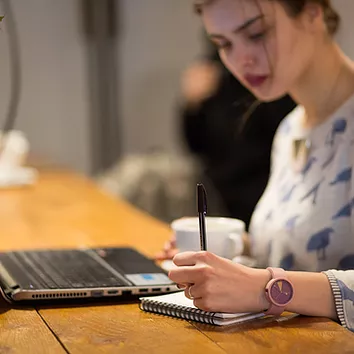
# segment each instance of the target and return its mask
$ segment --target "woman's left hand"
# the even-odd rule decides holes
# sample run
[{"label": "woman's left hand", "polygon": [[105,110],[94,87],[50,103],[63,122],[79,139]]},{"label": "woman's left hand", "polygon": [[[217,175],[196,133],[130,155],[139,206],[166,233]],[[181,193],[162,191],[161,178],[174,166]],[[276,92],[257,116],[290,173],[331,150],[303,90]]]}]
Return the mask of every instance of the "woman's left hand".
[{"label": "woman's left hand", "polygon": [[250,268],[237,264],[208,252],[186,252],[177,254],[173,259],[178,268],[174,269],[169,272],[170,279],[178,284],[189,284],[185,290],[186,296],[194,301],[194,305],[202,310],[216,312],[257,312],[265,310],[269,305],[264,294],[265,287],[270,278],[270,274],[267,270]]}]

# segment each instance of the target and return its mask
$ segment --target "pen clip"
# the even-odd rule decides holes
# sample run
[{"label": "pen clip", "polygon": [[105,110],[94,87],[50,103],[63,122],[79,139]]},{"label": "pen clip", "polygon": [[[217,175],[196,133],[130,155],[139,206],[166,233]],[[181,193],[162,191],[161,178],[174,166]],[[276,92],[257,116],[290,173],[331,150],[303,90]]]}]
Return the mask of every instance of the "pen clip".
[{"label": "pen clip", "polygon": [[207,211],[207,207],[206,192],[204,187],[203,184],[197,184],[197,202],[199,221],[200,243],[201,248],[202,252],[207,250],[206,229],[205,220],[205,216]]},{"label": "pen clip", "polygon": [[197,205],[198,213],[201,213],[206,214],[207,212],[207,207],[206,192],[204,187],[203,184],[199,183],[197,185]]}]

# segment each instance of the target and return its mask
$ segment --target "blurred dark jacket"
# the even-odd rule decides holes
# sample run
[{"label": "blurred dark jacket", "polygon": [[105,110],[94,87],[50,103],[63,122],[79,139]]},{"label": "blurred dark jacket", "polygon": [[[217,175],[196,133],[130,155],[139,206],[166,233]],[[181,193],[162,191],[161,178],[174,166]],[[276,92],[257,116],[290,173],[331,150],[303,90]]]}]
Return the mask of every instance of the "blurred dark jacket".
[{"label": "blurred dark jacket", "polygon": [[212,53],[207,59],[218,63],[222,72],[219,88],[213,96],[202,103],[197,110],[192,110],[182,106],[180,111],[182,134],[190,152],[201,160],[203,168],[203,178],[214,187],[223,203],[223,208],[228,216],[242,219],[248,225],[253,211],[266,186],[269,177],[270,167],[270,156],[272,143],[275,132],[280,122],[295,106],[293,100],[287,96],[271,103],[261,103],[248,118],[245,118],[255,99],[248,90],[241,85],[224,67],[216,54]]}]

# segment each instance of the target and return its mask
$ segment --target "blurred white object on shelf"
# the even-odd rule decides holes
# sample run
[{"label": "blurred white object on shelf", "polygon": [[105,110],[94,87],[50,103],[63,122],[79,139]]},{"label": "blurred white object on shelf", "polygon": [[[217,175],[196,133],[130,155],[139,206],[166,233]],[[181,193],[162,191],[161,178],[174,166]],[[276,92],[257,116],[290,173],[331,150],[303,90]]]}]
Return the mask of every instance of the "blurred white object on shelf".
[{"label": "blurred white object on shelf", "polygon": [[37,171],[32,168],[24,167],[29,151],[29,143],[25,136],[22,132],[14,130],[4,134],[0,131],[0,188],[8,188],[34,184],[37,178]]}]

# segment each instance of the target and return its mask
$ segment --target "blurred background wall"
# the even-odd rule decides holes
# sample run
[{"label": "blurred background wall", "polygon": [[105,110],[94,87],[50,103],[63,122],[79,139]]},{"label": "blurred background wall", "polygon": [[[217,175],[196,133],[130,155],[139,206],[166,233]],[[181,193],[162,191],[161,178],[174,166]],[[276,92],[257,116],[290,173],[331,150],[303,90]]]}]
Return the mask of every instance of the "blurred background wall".
[{"label": "blurred background wall", "polygon": [[354,1],[348,0],[332,0],[333,4],[338,11],[342,19],[342,25],[337,37],[338,42],[350,57],[354,59],[354,47],[353,28],[353,24],[352,20],[354,12]]},{"label": "blurred background wall", "polygon": [[[101,161],[105,143],[111,139],[115,139],[112,157],[119,158],[130,153],[143,152],[151,148],[160,147],[173,151],[180,148],[175,127],[174,115],[179,86],[180,73],[201,51],[201,33],[199,21],[191,12],[191,0],[112,0],[117,10],[113,17],[117,24],[114,40],[105,33],[99,33],[91,37],[84,20],[93,20],[92,26],[105,22],[105,16],[109,16],[106,0],[11,0],[17,21],[21,50],[21,62],[23,73],[23,87],[16,128],[23,130],[27,135],[31,143],[32,152],[90,175],[107,165],[108,161]],[[10,83],[8,66],[9,62],[7,42],[6,24],[0,32],[1,63],[0,68],[0,124],[2,124],[7,107]],[[354,42],[349,27],[354,9],[354,0],[333,0],[343,18],[343,26],[338,36],[339,41],[350,56],[354,57]],[[115,131],[105,140],[96,124],[107,124],[105,131],[112,132],[112,115],[118,120],[113,125]],[[95,19],[87,18],[86,6],[94,6]],[[116,86],[106,92],[110,77]],[[93,102],[101,92],[101,103]],[[102,76],[96,70],[105,66]],[[117,68],[110,67],[115,59]],[[108,97],[113,91],[117,97]],[[106,104],[113,105],[107,110]],[[105,61],[105,54],[110,58]]]},{"label": "blurred background wall", "polygon": [[[99,168],[93,159],[92,151],[100,147],[94,146],[96,133],[90,117],[92,114],[92,97],[90,93],[92,56],[94,47],[90,42],[83,26],[85,1],[77,0],[11,0],[16,18],[21,48],[21,61],[23,73],[23,87],[16,127],[25,131],[30,141],[33,152],[86,173],[92,173]],[[113,0],[117,8],[117,27],[116,48],[118,88],[116,100],[119,123],[119,148],[118,155],[134,152],[141,152],[152,147],[159,146],[174,150],[178,144],[175,136],[173,115],[181,70],[199,53],[200,41],[199,25],[191,12],[191,0]],[[1,63],[0,68],[0,122],[2,122],[7,108],[9,93],[9,75],[6,24],[3,24],[3,29],[0,33]],[[104,11],[106,0],[95,1],[95,12]]]},{"label": "blurred background wall", "polygon": [[[20,41],[22,74],[22,93],[16,127],[25,131],[31,143],[31,147],[34,152],[86,172],[90,170],[90,154],[88,134],[88,102],[85,66],[85,52],[84,43],[78,22],[79,0],[11,0],[16,19]],[[4,19],[3,29],[0,33],[1,61],[0,70],[0,114],[2,122],[7,108],[10,81],[9,76],[9,63],[6,26],[6,20]]]}]

